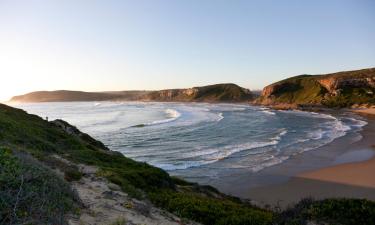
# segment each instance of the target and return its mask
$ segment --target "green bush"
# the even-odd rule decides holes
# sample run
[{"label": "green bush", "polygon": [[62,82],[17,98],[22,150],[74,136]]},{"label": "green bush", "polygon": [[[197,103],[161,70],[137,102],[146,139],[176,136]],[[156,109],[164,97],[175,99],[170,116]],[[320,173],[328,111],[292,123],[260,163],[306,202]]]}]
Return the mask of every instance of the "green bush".
[{"label": "green bush", "polygon": [[64,178],[65,180],[70,182],[72,181],[76,181],[80,180],[83,175],[77,168],[73,167],[69,167],[65,170],[64,174]]},{"label": "green bush", "polygon": [[163,208],[181,217],[191,219],[201,223],[209,225],[213,224],[222,225],[261,225],[272,224],[273,218],[273,213],[268,211],[264,210],[242,203],[233,201],[229,199],[218,199],[193,193],[176,192],[168,190],[161,190],[161,191],[150,193],[149,196],[152,202],[158,206]]},{"label": "green bush", "polygon": [[371,225],[375,224],[375,202],[363,199],[327,199],[318,201],[314,201],[311,199],[304,199],[295,206],[281,213],[279,219],[278,224],[292,225],[295,224],[307,224],[308,221],[314,221],[326,224],[335,225]]},{"label": "green bush", "polygon": [[66,183],[50,170],[43,166],[38,162],[26,155],[18,155],[18,157],[13,156],[10,150],[0,149],[0,224],[7,224],[11,225],[16,224],[66,224],[65,215],[73,210],[75,197],[68,184]]}]

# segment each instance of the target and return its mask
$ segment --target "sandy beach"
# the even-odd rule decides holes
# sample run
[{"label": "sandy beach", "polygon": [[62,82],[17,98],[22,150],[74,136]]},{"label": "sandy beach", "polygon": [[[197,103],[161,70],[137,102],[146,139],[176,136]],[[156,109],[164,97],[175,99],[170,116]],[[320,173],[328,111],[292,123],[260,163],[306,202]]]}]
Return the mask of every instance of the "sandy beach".
[{"label": "sandy beach", "polygon": [[333,182],[339,184],[343,184],[356,186],[360,187],[375,188],[375,177],[374,173],[375,169],[375,158],[362,162],[354,163],[350,163],[339,165],[318,170],[305,173],[298,175],[298,177],[316,180],[329,182]]},{"label": "sandy beach", "polygon": [[352,109],[351,111],[356,113],[364,115],[364,116],[373,117],[375,116],[375,108],[367,108],[365,109]]}]

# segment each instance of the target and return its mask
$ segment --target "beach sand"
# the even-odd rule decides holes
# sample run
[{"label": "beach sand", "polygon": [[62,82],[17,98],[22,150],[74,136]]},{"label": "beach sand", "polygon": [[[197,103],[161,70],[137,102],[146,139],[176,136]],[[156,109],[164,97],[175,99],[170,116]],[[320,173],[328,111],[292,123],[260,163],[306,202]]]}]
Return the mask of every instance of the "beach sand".
[{"label": "beach sand", "polygon": [[368,108],[366,109],[353,109],[350,111],[367,116],[375,116],[375,108]]},{"label": "beach sand", "polygon": [[373,188],[375,189],[375,158],[362,162],[344,164],[326,168],[315,171],[307,172],[299,175],[297,177],[329,182],[334,182],[340,184],[352,185],[355,186]]},{"label": "beach sand", "polygon": [[231,176],[219,181],[213,181],[209,183],[225,193],[251,200],[255,203],[261,206],[267,205],[285,207],[295,204],[303,198],[310,198],[319,199],[340,197],[353,198],[363,198],[375,200],[375,150],[373,146],[375,145],[375,117],[372,116],[366,117],[368,123],[360,133],[363,138],[353,135],[348,135],[320,148],[297,155],[281,164],[276,165],[265,169],[257,173],[249,173],[238,176]]}]

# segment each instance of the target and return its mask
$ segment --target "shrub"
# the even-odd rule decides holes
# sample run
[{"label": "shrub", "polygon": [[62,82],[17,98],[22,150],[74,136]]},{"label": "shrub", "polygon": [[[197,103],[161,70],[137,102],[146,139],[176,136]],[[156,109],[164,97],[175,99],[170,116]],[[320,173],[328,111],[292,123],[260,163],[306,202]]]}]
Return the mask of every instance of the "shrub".
[{"label": "shrub", "polygon": [[16,224],[66,224],[64,220],[66,214],[74,209],[74,194],[70,189],[68,184],[66,183],[50,170],[43,166],[38,162],[26,155],[19,155],[16,157],[8,150],[0,149],[0,224],[7,224],[11,225]]},{"label": "shrub", "polygon": [[375,202],[363,199],[327,199],[318,201],[314,201],[311,199],[304,199],[293,207],[281,213],[278,224],[285,224],[289,225],[296,224],[307,224],[308,221],[315,221],[323,223],[327,223],[333,225],[368,225],[375,224]]},{"label": "shrub", "polygon": [[151,200],[151,201],[158,206],[163,208],[181,217],[191,219],[201,223],[209,225],[213,224],[224,225],[263,225],[272,224],[273,218],[273,213],[268,211],[257,208],[243,203],[235,202],[229,199],[218,199],[200,195],[195,193],[190,193],[176,192],[168,190],[164,190],[148,194]]}]

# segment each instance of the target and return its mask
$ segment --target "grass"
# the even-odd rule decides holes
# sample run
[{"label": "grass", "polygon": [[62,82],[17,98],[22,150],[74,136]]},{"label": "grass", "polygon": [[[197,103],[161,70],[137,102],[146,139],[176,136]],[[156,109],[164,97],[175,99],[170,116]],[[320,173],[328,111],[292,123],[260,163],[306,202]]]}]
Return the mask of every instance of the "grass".
[{"label": "grass", "polygon": [[[85,134],[74,132],[70,135],[54,123],[46,121],[36,116],[28,114],[21,110],[0,104],[0,148],[2,149],[0,157],[0,191],[1,195],[0,210],[0,224],[6,224],[10,221],[26,221],[30,218],[38,222],[30,224],[46,224],[53,219],[58,220],[49,224],[63,224],[64,221],[59,219],[68,212],[74,211],[74,195],[70,190],[67,182],[80,179],[82,175],[76,167],[60,161],[56,161],[56,156],[67,159],[72,162],[95,166],[99,168],[97,175],[105,177],[133,197],[149,199],[156,205],[169,211],[181,217],[186,218],[206,224],[256,225],[277,224],[299,224],[295,222],[312,220],[327,221],[331,224],[352,224],[345,221],[352,221],[349,216],[357,219],[356,215],[360,216],[356,221],[375,221],[370,219],[374,216],[374,203],[354,200],[327,200],[327,202],[314,202],[307,204],[302,203],[290,210],[280,213],[259,208],[243,202],[236,198],[224,195],[210,186],[203,186],[185,181],[179,178],[171,177],[164,171],[158,168],[126,158],[122,154],[110,151],[99,142]],[[65,173],[65,181],[59,178],[46,167],[34,160],[28,154],[52,168],[56,167]],[[20,198],[15,208],[15,199],[23,181],[20,177],[28,178],[27,182],[29,189],[22,188],[22,193],[31,198]],[[47,199],[39,211],[29,210],[28,206],[40,207],[41,199]],[[14,207],[17,213],[13,213]],[[18,157],[14,156],[16,152]]]},{"label": "grass", "polygon": [[278,102],[282,103],[311,104],[316,104],[320,102],[323,98],[325,93],[327,92],[313,77],[309,76],[300,76],[292,79],[288,79],[282,83],[280,88],[274,93],[274,95]]}]

